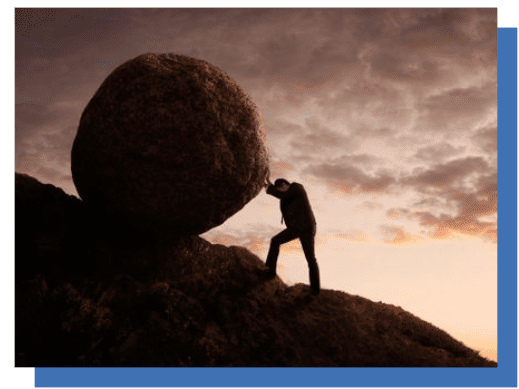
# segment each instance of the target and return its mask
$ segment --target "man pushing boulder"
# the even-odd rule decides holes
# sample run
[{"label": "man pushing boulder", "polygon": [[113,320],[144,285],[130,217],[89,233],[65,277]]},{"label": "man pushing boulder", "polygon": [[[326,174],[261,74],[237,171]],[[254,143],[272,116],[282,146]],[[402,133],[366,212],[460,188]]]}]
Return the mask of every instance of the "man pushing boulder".
[{"label": "man pushing boulder", "polygon": [[276,266],[280,245],[298,238],[301,243],[309,268],[310,284],[313,294],[318,294],[320,291],[320,284],[319,271],[315,255],[315,248],[314,239],[316,232],[316,223],[307,194],[304,188],[301,184],[295,182],[291,183],[282,178],[277,179],[273,185],[267,177],[267,193],[280,199],[280,204],[282,215],[282,224],[284,219],[287,228],[272,238],[266,262],[267,269],[268,274],[273,277],[276,275]]}]

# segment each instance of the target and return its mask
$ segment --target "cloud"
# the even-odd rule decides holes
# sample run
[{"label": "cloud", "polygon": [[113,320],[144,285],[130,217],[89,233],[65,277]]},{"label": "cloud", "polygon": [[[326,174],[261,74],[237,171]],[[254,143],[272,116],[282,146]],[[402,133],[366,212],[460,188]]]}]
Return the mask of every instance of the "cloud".
[{"label": "cloud", "polygon": [[[482,14],[477,10],[461,9],[375,9],[368,11],[360,11],[359,14],[365,13],[363,21],[370,25],[365,29],[371,32],[368,39],[363,40],[369,42],[362,54],[362,59],[373,76],[393,80],[397,82],[418,85],[430,85],[445,81],[452,77],[450,63],[466,67],[475,66],[472,56],[475,49],[484,47],[483,52],[494,51],[496,46],[497,18],[496,13]],[[484,66],[488,66],[488,59],[484,58]]]},{"label": "cloud", "polygon": [[357,207],[356,208],[356,209],[361,211],[362,212],[370,212],[374,210],[381,209],[383,208],[383,205],[381,203],[370,201],[365,201],[363,204]]},{"label": "cloud", "polygon": [[[63,23],[73,12],[86,16],[72,31],[48,23],[31,31],[38,34],[38,46],[26,46],[18,37],[16,41],[16,94],[30,90],[37,96],[51,96],[53,112],[44,104],[26,105],[23,118],[16,106],[16,168],[32,166],[30,172],[61,180],[60,169],[70,167],[70,150],[81,110],[112,68],[92,65],[91,59],[113,62],[113,69],[123,62],[147,51],[175,52],[205,59],[219,67],[248,89],[262,111],[272,158],[272,175],[307,173],[339,193],[380,194],[400,189],[407,194],[417,191],[420,197],[402,217],[413,217],[440,231],[478,231],[479,236],[492,236],[492,226],[482,225],[493,210],[492,195],[486,201],[480,186],[491,173],[492,156],[496,154],[497,140],[495,121],[497,24],[496,9],[343,9],[66,9],[55,23]],[[219,239],[263,249],[275,231],[261,232],[254,227],[246,232],[231,231]],[[488,156],[459,158],[462,152],[472,152],[474,145]],[[105,25],[106,16],[118,12],[113,28]],[[409,161],[423,165],[405,174]],[[77,96],[87,97],[72,108],[69,102],[77,100]],[[69,68],[65,75],[59,71],[61,66]],[[312,120],[302,121],[310,111]],[[191,45],[199,46],[194,53]],[[50,133],[58,128],[59,135]]]},{"label": "cloud", "polygon": [[355,149],[358,143],[353,136],[344,135],[343,133],[334,131],[323,125],[316,119],[307,119],[305,122],[307,130],[305,136],[299,136],[292,141],[291,145],[294,149],[308,153],[318,153],[328,151],[334,149],[338,149],[346,151]]},{"label": "cloud", "polygon": [[333,235],[334,237],[339,239],[344,240],[355,242],[365,242],[370,240],[370,239],[369,235],[361,231],[355,230],[349,230],[351,231],[347,231]]},{"label": "cloud", "polygon": [[[353,108],[349,104],[366,109],[366,104],[378,101],[395,102],[408,93],[401,85],[397,87],[394,81],[411,86],[422,84],[439,86],[437,82],[444,78],[450,82],[444,86],[452,86],[452,79],[459,74],[457,67],[461,65],[468,69],[474,68],[474,59],[470,60],[476,50],[482,55],[488,51],[487,43],[498,40],[489,35],[487,40],[467,38],[463,30],[478,31],[478,27],[466,29],[465,24],[474,24],[478,13],[462,10],[450,10],[384,9],[371,11],[352,9],[330,10],[280,10],[270,12],[268,18],[253,18],[250,12],[243,12],[239,17],[245,21],[237,26],[235,17],[226,19],[234,31],[247,29],[249,35],[266,37],[255,40],[253,52],[247,48],[246,56],[254,59],[246,66],[235,67],[230,61],[236,62],[235,54],[230,55],[223,69],[233,69],[232,75],[238,79],[261,78],[267,86],[278,85],[284,93],[287,100],[295,104],[299,101],[297,95],[308,93],[318,97],[318,105],[327,106],[332,101],[336,103],[330,113]],[[394,103],[391,110],[401,119],[409,114],[409,107],[402,107],[401,112],[396,112]],[[493,23],[497,32],[497,19],[494,14],[487,17],[485,23]]]},{"label": "cloud", "polygon": [[451,215],[443,213],[436,215],[429,211],[417,211],[412,209],[398,208],[392,208],[387,211],[387,218],[396,219],[404,218],[418,221],[420,225],[430,229],[430,237],[434,239],[449,239],[456,236],[470,236],[497,243],[497,221],[487,221],[497,215],[497,173],[493,173],[480,173],[474,181],[472,187],[464,187],[442,186],[442,191],[435,193],[435,197],[429,198],[427,202],[423,201],[414,205],[428,205],[437,208],[447,202],[455,211]]},{"label": "cloud", "polygon": [[282,176],[283,174],[293,170],[293,166],[290,164],[286,162],[276,161],[272,161],[271,159],[270,164],[270,176],[272,180],[272,178]]},{"label": "cloud", "polygon": [[443,215],[437,217],[427,212],[416,212],[412,215],[420,222],[420,225],[432,228],[433,231],[429,238],[436,239],[450,239],[459,235],[477,237],[497,244],[497,237],[496,232],[497,230],[496,223],[479,221],[474,215],[460,213],[455,217],[451,217],[447,215]]},{"label": "cloud", "polygon": [[494,81],[482,86],[474,86],[463,88],[457,88],[448,90],[442,93],[427,97],[416,107],[421,113],[421,118],[416,128],[417,131],[452,131],[462,126],[469,129],[488,119],[489,115],[495,116],[497,112],[497,83]]},{"label": "cloud", "polygon": [[[268,22],[257,26],[264,36],[268,38],[262,40],[258,45],[258,52],[264,53],[266,60],[262,67],[267,75],[274,77],[280,82],[289,81],[304,88],[314,89],[330,83],[346,68],[358,61],[356,52],[357,44],[353,39],[351,30],[356,24],[351,12],[345,9],[340,12],[324,9],[314,10],[302,9],[287,10],[279,9]],[[335,29],[329,28],[338,18],[343,22],[338,22]],[[345,19],[350,23],[344,23]]]},{"label": "cloud", "polygon": [[386,213],[387,217],[391,219],[398,219],[406,216],[409,215],[410,211],[406,209],[402,208],[390,208]]},{"label": "cloud", "polygon": [[419,236],[408,232],[407,232],[404,227],[398,226],[393,226],[383,225],[379,227],[381,231],[386,238],[383,241],[384,243],[398,245],[405,245],[417,243],[424,239]]},{"label": "cloud", "polygon": [[416,52],[404,46],[400,43],[388,43],[389,44],[379,46],[376,50],[368,50],[363,56],[363,60],[369,64],[371,72],[377,76],[400,82],[410,82],[430,85],[439,78],[439,63],[430,58],[421,51]]},{"label": "cloud", "polygon": [[463,146],[455,147],[450,144],[446,142],[442,142],[432,145],[428,146],[418,149],[414,156],[416,158],[424,161],[431,162],[438,162],[458,154],[462,153],[465,149]]},{"label": "cloud", "polygon": [[215,244],[222,244],[226,246],[241,246],[246,248],[257,255],[262,255],[269,247],[271,238],[275,235],[280,232],[278,228],[268,227],[264,225],[255,225],[248,225],[246,229],[228,229],[222,230],[217,228],[203,234],[202,237]]},{"label": "cloud", "polygon": [[483,157],[467,157],[460,159],[452,160],[443,164],[437,164],[426,170],[421,169],[410,176],[401,179],[399,183],[405,185],[413,186],[418,190],[426,193],[431,190],[438,189],[448,191],[452,190],[453,184],[463,185],[463,180],[473,174],[480,174],[489,172],[489,166]]},{"label": "cloud", "polygon": [[[407,90],[389,85],[382,80],[366,78],[362,71],[353,71],[352,78],[346,78],[330,92],[320,93],[316,102],[329,118],[339,120],[350,128],[356,131],[359,136],[368,137],[380,135],[389,135],[396,130],[392,128],[406,125],[409,116],[413,113],[412,108],[406,100]],[[380,126],[386,134],[378,134]]]},{"label": "cloud", "polygon": [[15,105],[15,172],[28,174],[45,183],[50,183],[62,188],[69,194],[77,195],[72,179],[70,167],[70,152],[76,131],[76,127],[69,124],[70,119],[45,105],[32,103],[20,103]]},{"label": "cloud", "polygon": [[478,145],[481,149],[489,154],[493,155],[497,155],[497,145],[498,141],[497,134],[497,126],[492,126],[486,127],[477,130],[472,139],[476,145]]},{"label": "cloud", "polygon": [[459,202],[460,214],[467,218],[472,219],[493,214],[497,212],[497,173],[480,176],[476,186],[476,190],[471,193],[452,193],[452,200]]},{"label": "cloud", "polygon": [[15,140],[17,147],[21,146],[21,143],[25,141],[30,137],[41,132],[46,129],[50,128],[49,126],[59,124],[60,115],[52,111],[46,106],[34,103],[19,103],[15,105]]},{"label": "cloud", "polygon": [[250,251],[258,255],[258,254],[262,252],[268,248],[268,242],[262,237],[258,237],[251,235],[244,237],[235,236],[229,233],[219,233],[207,238],[211,243],[216,244],[221,244],[227,246],[239,246],[247,248]]},{"label": "cloud", "polygon": [[413,206],[421,208],[422,207],[444,208],[447,206],[448,207],[449,206],[445,203],[445,199],[441,199],[436,197],[429,196],[413,204]]},{"label": "cloud", "polygon": [[326,182],[333,191],[344,193],[381,192],[387,191],[392,184],[396,183],[396,179],[386,171],[380,170],[373,174],[367,174],[360,168],[348,162],[348,158],[344,158],[343,161],[338,161],[330,163],[323,163],[311,166],[306,168],[306,172]]},{"label": "cloud", "polygon": [[[76,131],[76,127],[68,125],[61,120],[57,120],[46,123],[50,115],[42,114],[40,118],[27,120],[28,116],[22,120],[17,120],[15,124],[17,134],[15,148],[15,171],[22,172],[34,176],[39,179],[47,178],[47,182],[54,183],[59,186],[65,181],[69,187],[71,182],[70,159],[70,152]],[[27,112],[21,108],[19,112]]]},{"label": "cloud", "polygon": [[405,19],[411,19],[408,23],[402,25],[401,33],[402,39],[412,47],[417,49],[444,50],[450,55],[469,56],[474,47],[485,44],[495,49],[497,41],[497,9],[477,9],[471,8],[457,9],[453,8],[441,9],[436,8],[427,10],[407,9],[400,13],[395,11],[395,17],[401,21]]},{"label": "cloud", "polygon": [[[495,12],[487,14],[469,10],[374,9],[370,10],[356,10],[356,20],[349,27],[357,41],[354,46],[360,61],[353,64],[332,89],[316,93],[316,102],[330,119],[339,119],[352,131],[358,129],[356,136],[379,138],[382,134],[370,133],[377,128],[386,128],[386,137],[390,138],[405,129],[419,133],[449,132],[452,136],[464,133],[496,113],[496,73],[495,60],[491,63],[483,57],[491,57],[496,44],[497,20]],[[494,32],[486,37],[473,35],[480,26],[485,26],[489,23],[494,26]]]}]

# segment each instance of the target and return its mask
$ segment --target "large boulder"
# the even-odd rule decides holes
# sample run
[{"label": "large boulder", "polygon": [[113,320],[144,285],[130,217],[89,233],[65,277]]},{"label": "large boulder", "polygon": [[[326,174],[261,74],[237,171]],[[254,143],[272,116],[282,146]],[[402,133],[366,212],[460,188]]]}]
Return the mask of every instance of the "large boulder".
[{"label": "large boulder", "polygon": [[156,54],[148,53],[132,59],[115,69],[101,85],[83,112],[72,150],[72,176],[78,192],[86,204],[115,220],[119,220],[128,225],[154,231],[159,230],[181,235],[199,234],[219,225],[242,208],[259,193],[268,174],[268,152],[263,124],[257,107],[238,85],[220,69],[203,60],[172,54]]}]

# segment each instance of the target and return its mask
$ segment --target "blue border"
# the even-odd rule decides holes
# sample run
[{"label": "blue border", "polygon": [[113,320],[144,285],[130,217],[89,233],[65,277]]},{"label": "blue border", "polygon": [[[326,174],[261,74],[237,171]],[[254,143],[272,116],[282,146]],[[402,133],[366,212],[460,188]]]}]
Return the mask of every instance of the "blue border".
[{"label": "blue border", "polygon": [[35,368],[35,387],[273,387],[442,387],[517,387],[517,171],[517,28],[498,28],[498,200],[499,206],[498,231],[498,368],[492,368]]}]

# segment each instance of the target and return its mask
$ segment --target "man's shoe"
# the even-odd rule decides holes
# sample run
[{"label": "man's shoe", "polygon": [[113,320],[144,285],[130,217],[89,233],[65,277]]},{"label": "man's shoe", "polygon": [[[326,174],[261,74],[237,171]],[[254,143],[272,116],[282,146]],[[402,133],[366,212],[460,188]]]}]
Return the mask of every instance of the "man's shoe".
[{"label": "man's shoe", "polygon": [[312,288],[311,291],[312,295],[319,295],[320,291],[320,289],[316,289]]}]

